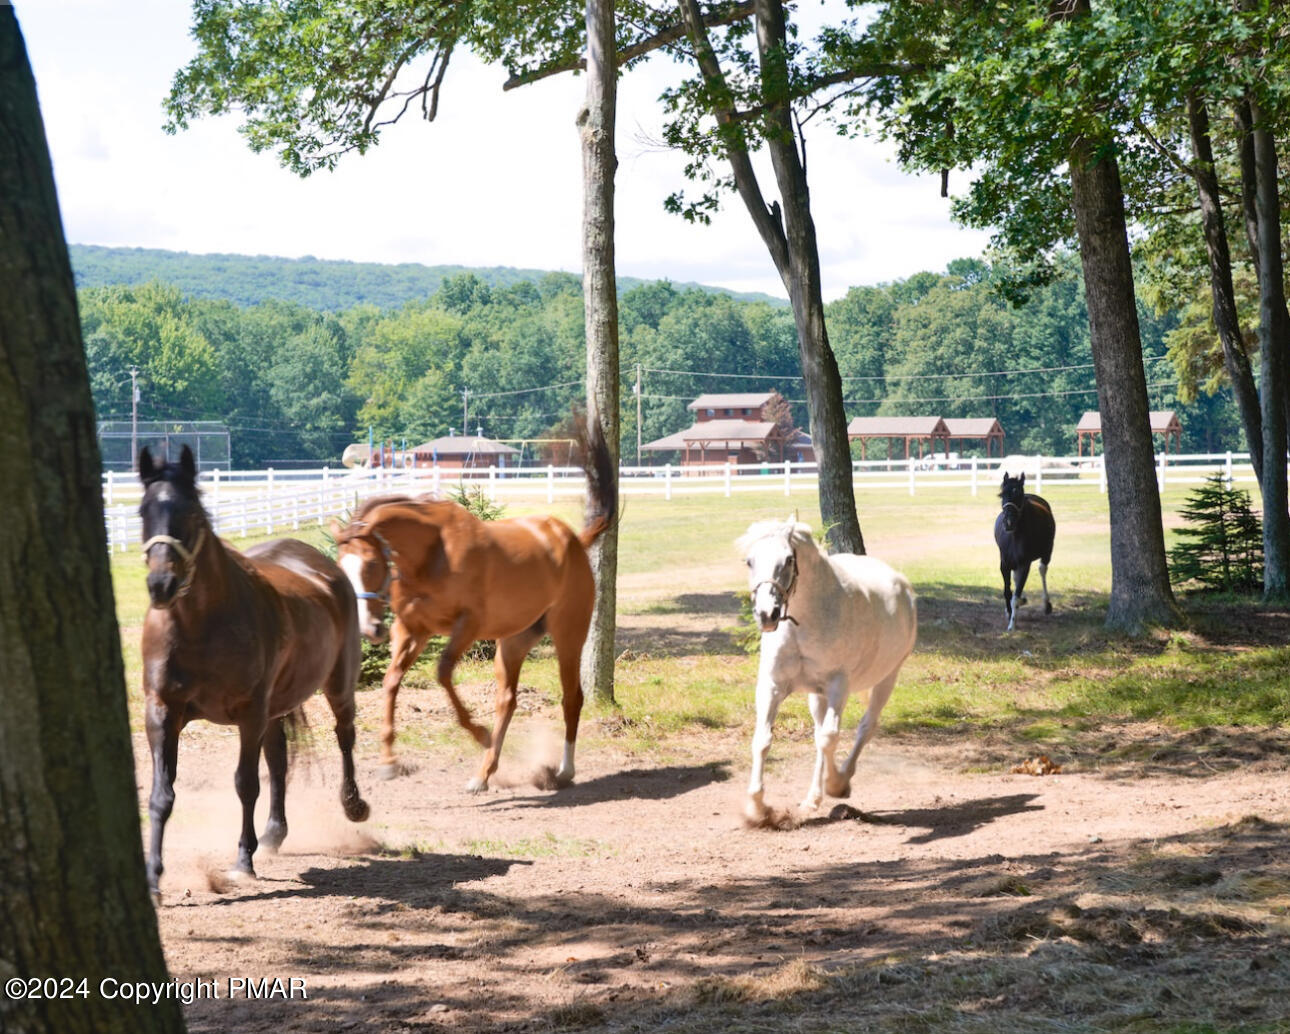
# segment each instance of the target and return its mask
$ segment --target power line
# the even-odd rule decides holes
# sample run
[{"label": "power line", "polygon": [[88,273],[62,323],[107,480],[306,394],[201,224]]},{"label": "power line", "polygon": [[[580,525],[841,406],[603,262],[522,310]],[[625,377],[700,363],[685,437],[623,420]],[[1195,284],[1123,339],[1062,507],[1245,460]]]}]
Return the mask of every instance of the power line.
[{"label": "power line", "polygon": [[579,380],[523,389],[485,393],[479,393],[466,389],[471,399],[482,399],[516,395],[583,385],[584,381]]},{"label": "power line", "polygon": [[[1060,397],[1095,393],[1098,389],[1094,386],[1089,388],[1047,392],[998,394],[994,395],[980,395],[907,398],[903,397],[887,397],[862,399],[848,398],[842,400],[848,405],[875,404],[887,402],[900,403],[934,403],[992,401]],[[654,400],[687,401],[689,396],[655,395],[643,394],[641,398]],[[1149,391],[1158,388],[1176,387],[1179,382],[1175,380],[1146,385]],[[785,399],[793,404],[807,404],[807,399]]]}]

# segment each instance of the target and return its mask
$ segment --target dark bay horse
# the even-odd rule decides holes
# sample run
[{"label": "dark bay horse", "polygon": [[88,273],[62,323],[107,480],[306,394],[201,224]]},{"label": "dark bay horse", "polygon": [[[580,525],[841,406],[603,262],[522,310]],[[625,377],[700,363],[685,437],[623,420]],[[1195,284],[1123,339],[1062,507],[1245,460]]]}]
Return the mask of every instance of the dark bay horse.
[{"label": "dark bay horse", "polygon": [[[486,790],[516,706],[519,671],[529,652],[544,634],[551,637],[558,660],[565,727],[564,753],[554,780],[564,786],[574,778],[574,751],[583,698],[579,662],[592,615],[596,585],[586,550],[614,521],[618,506],[612,457],[598,431],[583,439],[593,504],[580,534],[553,516],[482,521],[456,502],[377,498],[364,505],[345,527],[332,524],[340,562],[365,606],[360,612],[361,631],[376,642],[385,639],[384,609],[392,610],[391,661],[384,678],[385,708],[382,736],[383,776],[392,777],[399,771],[394,751],[396,702],[401,680],[434,635],[448,635],[436,672],[460,723],[486,750],[478,773],[466,786],[472,793]],[[459,698],[451,677],[460,658],[476,639],[497,640],[495,718],[492,732],[475,722]]]},{"label": "dark bay horse", "polygon": [[[995,521],[994,536],[999,549],[1003,591],[1009,631],[1015,629],[1016,607],[1026,603],[1023,592],[1032,561],[1038,560],[1043,589],[1045,614],[1052,613],[1046,579],[1055,536],[1055,522],[1050,505],[1042,497],[1025,493],[1025,473],[1013,479],[1005,470],[1000,493],[1001,511]],[[1011,584],[1015,576],[1015,599]]]},{"label": "dark bay horse", "polygon": [[179,732],[195,718],[239,727],[240,749],[234,784],[244,812],[235,872],[254,876],[252,857],[257,847],[253,813],[259,792],[259,758],[262,749],[270,775],[270,812],[260,843],[275,851],[287,834],[284,799],[288,759],[286,725],[320,685],[334,714],[343,770],[341,801],[347,818],[360,823],[370,815],[356,784],[352,754],[355,737],[354,692],[361,658],[355,596],[347,578],[335,563],[307,544],[289,539],[266,542],[239,553],[216,536],[200,500],[193,454],[185,445],[179,463],[155,463],[147,448],[141,451],[138,470],[145,489],[140,509],[150,605],[145,618],[142,641],[147,732],[153,763],[153,782],[149,806],[151,827],[148,879],[154,898],[159,898],[164,828],[173,808]]}]

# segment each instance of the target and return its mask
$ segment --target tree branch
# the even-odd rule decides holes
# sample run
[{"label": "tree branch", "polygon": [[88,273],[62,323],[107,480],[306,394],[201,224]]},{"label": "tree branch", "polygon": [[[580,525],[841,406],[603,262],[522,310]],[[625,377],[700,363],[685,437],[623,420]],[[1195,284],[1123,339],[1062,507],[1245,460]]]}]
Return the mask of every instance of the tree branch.
[{"label": "tree branch", "polygon": [[[617,56],[617,66],[621,67],[629,62],[686,37],[691,32],[684,21],[663,29],[621,50]],[[527,72],[513,74],[502,86],[506,91],[563,73],[587,68],[585,58],[578,59]],[[700,17],[704,27],[720,27],[751,17],[754,8],[751,0],[742,0],[725,7],[713,9]]]}]

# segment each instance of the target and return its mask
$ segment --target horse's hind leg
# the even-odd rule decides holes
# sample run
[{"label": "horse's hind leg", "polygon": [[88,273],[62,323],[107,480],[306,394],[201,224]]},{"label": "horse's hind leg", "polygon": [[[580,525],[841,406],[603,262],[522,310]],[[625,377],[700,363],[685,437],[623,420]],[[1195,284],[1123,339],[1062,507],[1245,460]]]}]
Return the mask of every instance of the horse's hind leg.
[{"label": "horse's hind leg", "polygon": [[426,634],[415,635],[400,621],[396,620],[391,627],[391,660],[383,679],[384,706],[381,739],[381,767],[378,772],[379,777],[385,779],[393,778],[399,774],[399,766],[394,752],[396,703],[402,679],[424,649],[428,639]]},{"label": "horse's hind leg", "polygon": [[497,769],[503,743],[516,707],[519,671],[531,648],[543,635],[540,624],[522,633],[498,641],[494,662],[496,682],[495,720],[490,744],[484,755],[479,772],[467,785],[467,791],[474,793],[486,791],[490,777]]},{"label": "horse's hind leg", "polygon": [[268,819],[259,843],[270,851],[276,852],[286,837],[288,829],[285,813],[285,792],[288,761],[285,720],[282,716],[270,721],[266,729],[263,744],[263,752],[269,774],[270,790],[270,801]]},{"label": "horse's hind leg", "polygon": [[177,768],[177,744],[182,721],[175,710],[150,699],[146,709],[146,726],[153,766],[153,782],[149,803],[150,829],[150,845],[147,871],[148,885],[155,901],[160,902],[159,881],[163,871],[162,848],[165,827],[173,809],[175,795],[173,786]]},{"label": "horse's hind leg", "polygon": [[1053,610],[1049,595],[1046,578],[1048,567],[1048,561],[1045,559],[1039,562],[1038,569],[1040,574],[1043,587],[1044,607],[1045,614],[1051,614]]},{"label": "horse's hind leg", "polygon": [[562,705],[565,733],[561,763],[554,779],[558,786],[567,786],[573,782],[575,775],[575,748],[584,696],[581,684],[581,658],[591,617],[589,610],[585,615],[572,619],[566,618],[573,627],[564,629],[558,621],[552,621],[552,638],[557,654],[562,690]]},{"label": "horse's hind leg", "polygon": [[859,723],[854,744],[840,772],[840,777],[843,781],[835,793],[833,787],[828,790],[831,796],[844,797],[849,795],[860,752],[877,731],[881,713],[888,701],[896,683],[899,672],[899,667],[871,689],[866,710]]}]

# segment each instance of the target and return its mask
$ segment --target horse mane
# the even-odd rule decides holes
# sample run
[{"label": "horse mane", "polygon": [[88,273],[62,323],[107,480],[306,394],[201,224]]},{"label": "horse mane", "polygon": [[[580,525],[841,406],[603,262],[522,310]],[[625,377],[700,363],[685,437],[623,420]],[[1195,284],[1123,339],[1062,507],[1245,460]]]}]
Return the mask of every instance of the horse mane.
[{"label": "horse mane", "polygon": [[771,519],[756,522],[741,536],[735,541],[735,548],[745,555],[755,542],[775,534],[783,534],[787,530],[789,542],[794,549],[803,548],[809,545],[815,547],[818,551],[823,552],[815,541],[810,526],[797,521],[788,522]]},{"label": "horse mane", "polygon": [[385,494],[370,497],[362,502],[351,518],[351,522],[361,519],[373,510],[382,505],[389,503],[405,503],[414,501],[412,497],[405,494]]}]

